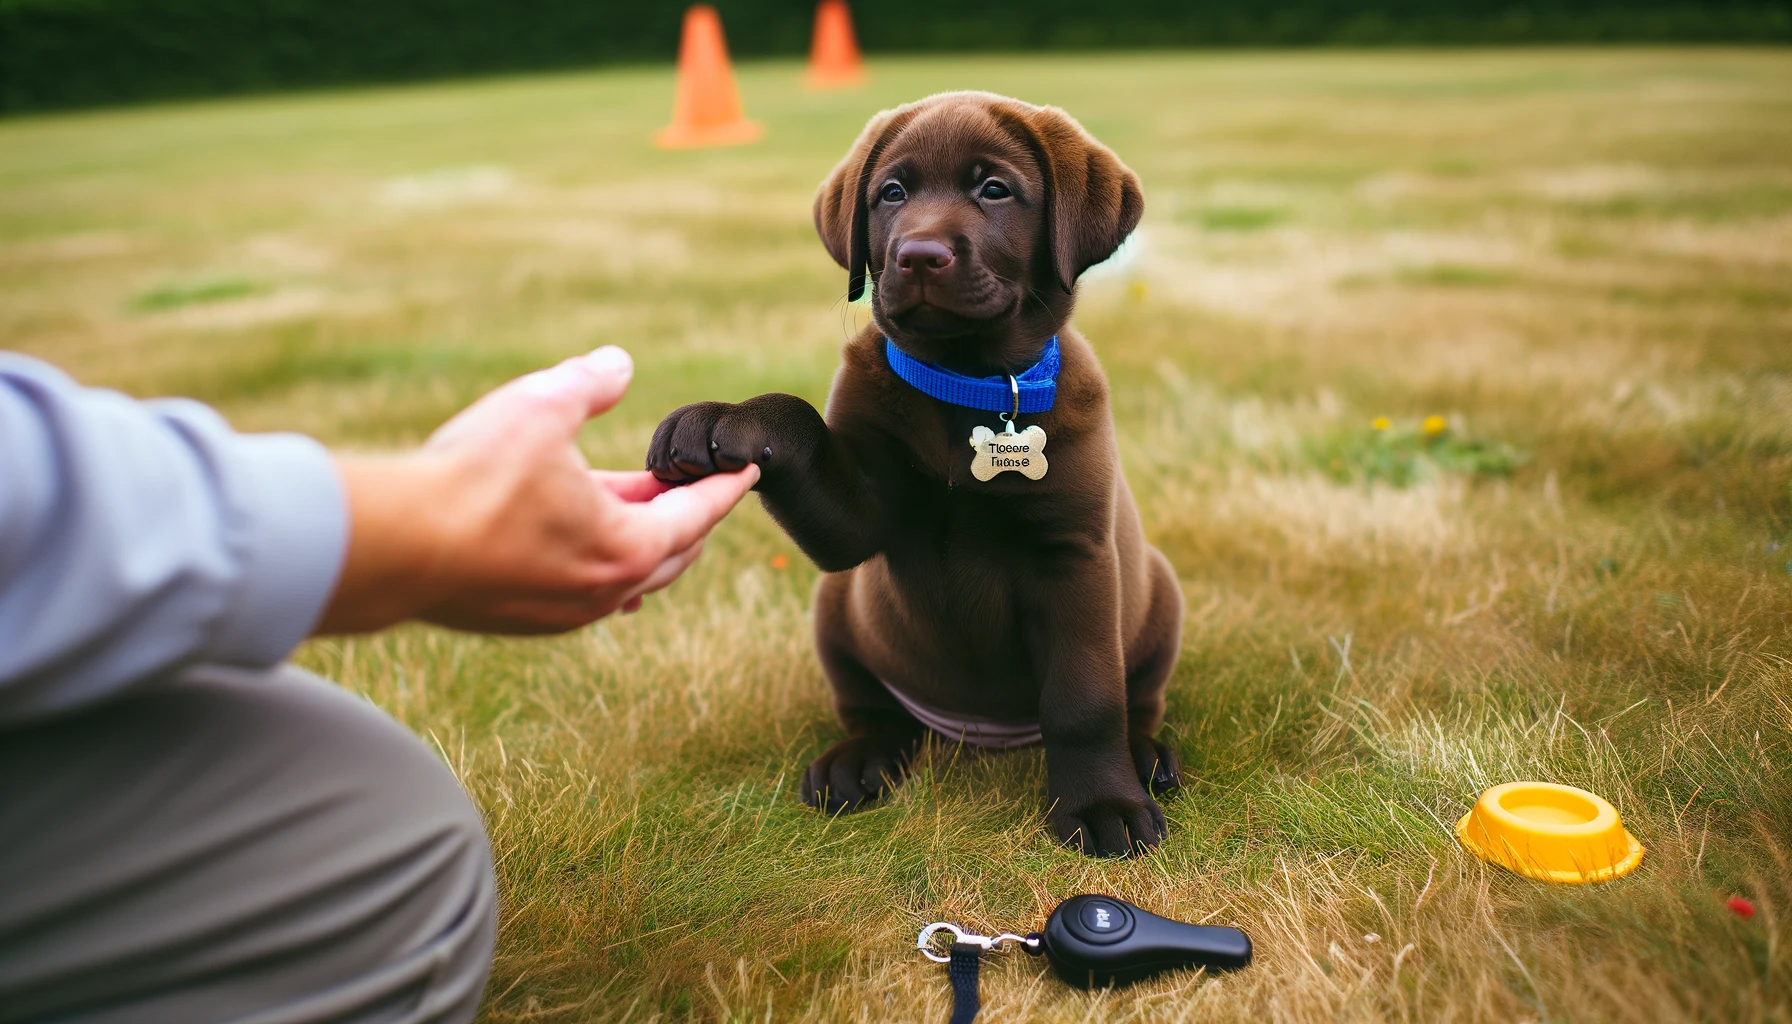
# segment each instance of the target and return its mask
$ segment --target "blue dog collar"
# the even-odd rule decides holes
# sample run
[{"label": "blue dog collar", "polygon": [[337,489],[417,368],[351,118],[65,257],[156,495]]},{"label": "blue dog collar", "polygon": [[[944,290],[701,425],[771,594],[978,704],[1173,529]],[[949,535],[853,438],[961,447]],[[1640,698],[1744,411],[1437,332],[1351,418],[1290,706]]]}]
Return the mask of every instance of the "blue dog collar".
[{"label": "blue dog collar", "polygon": [[[976,378],[921,361],[901,351],[892,340],[886,338],[886,354],[890,366],[901,379],[931,397],[958,406],[1000,413],[1014,413],[1016,399],[1006,376]],[[1054,403],[1060,363],[1059,338],[1054,335],[1048,341],[1038,363],[1014,377],[1019,391],[1019,413],[1034,414],[1050,411]]]}]

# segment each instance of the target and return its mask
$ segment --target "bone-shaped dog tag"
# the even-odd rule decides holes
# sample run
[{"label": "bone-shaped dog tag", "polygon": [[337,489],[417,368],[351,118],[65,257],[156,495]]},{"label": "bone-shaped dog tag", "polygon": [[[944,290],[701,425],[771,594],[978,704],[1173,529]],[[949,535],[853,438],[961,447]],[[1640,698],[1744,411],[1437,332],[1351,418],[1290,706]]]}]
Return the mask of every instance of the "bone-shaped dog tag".
[{"label": "bone-shaped dog tag", "polygon": [[1000,473],[1013,470],[1032,480],[1038,480],[1047,474],[1048,463],[1043,451],[1047,438],[1044,430],[1036,424],[1016,433],[1010,420],[999,434],[984,426],[975,427],[969,441],[976,453],[971,466],[972,475],[979,481],[988,481]]}]

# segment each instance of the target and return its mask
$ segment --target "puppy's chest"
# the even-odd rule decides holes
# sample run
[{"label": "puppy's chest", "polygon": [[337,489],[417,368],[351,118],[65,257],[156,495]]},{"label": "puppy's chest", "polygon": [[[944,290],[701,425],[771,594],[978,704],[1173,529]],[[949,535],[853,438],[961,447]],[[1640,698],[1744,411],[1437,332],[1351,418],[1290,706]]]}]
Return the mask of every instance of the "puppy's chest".
[{"label": "puppy's chest", "polygon": [[1066,506],[1062,495],[1042,491],[1033,495],[1008,493],[977,482],[966,484],[942,484],[910,489],[898,502],[890,553],[901,562],[932,562],[945,579],[975,573],[1019,577],[1051,572],[1067,550],[1081,549],[1098,540],[1087,528],[1087,519]]},{"label": "puppy's chest", "polygon": [[973,409],[933,407],[920,416],[906,416],[888,426],[886,457],[904,464],[909,471],[952,490],[963,489],[969,494],[1002,496],[1031,504],[1077,486],[1074,476],[1076,438],[1058,429],[1051,417],[1023,416],[1011,424],[998,414]]}]

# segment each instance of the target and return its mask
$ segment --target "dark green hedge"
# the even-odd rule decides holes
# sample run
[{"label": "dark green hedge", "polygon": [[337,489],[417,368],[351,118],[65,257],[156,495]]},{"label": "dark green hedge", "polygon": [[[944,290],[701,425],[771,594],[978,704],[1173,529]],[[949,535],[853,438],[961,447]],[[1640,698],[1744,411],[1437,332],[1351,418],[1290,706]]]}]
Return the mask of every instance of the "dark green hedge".
[{"label": "dark green hedge", "polygon": [[[269,89],[671,59],[685,0],[165,0],[0,0],[0,113]],[[1451,2],[1447,0],[1292,0],[1278,5],[1255,0],[986,0],[946,5],[861,3],[854,4],[862,40],[869,51],[989,50],[1241,45],[1671,41],[1792,42],[1792,0],[1574,0],[1558,3]],[[736,56],[799,55],[806,46],[812,3],[807,0],[717,0]]]}]

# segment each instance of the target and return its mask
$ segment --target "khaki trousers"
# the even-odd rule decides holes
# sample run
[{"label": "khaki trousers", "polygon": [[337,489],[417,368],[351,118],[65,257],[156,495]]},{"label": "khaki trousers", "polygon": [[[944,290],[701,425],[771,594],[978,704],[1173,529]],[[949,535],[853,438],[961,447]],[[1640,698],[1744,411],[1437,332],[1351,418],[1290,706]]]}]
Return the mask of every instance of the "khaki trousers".
[{"label": "khaki trousers", "polygon": [[0,732],[0,1021],[84,1022],[463,1022],[473,1020],[487,975],[495,931],[494,877],[489,847],[476,809],[436,753],[373,705],[301,670],[286,665],[269,672],[197,669],[66,717]]}]

